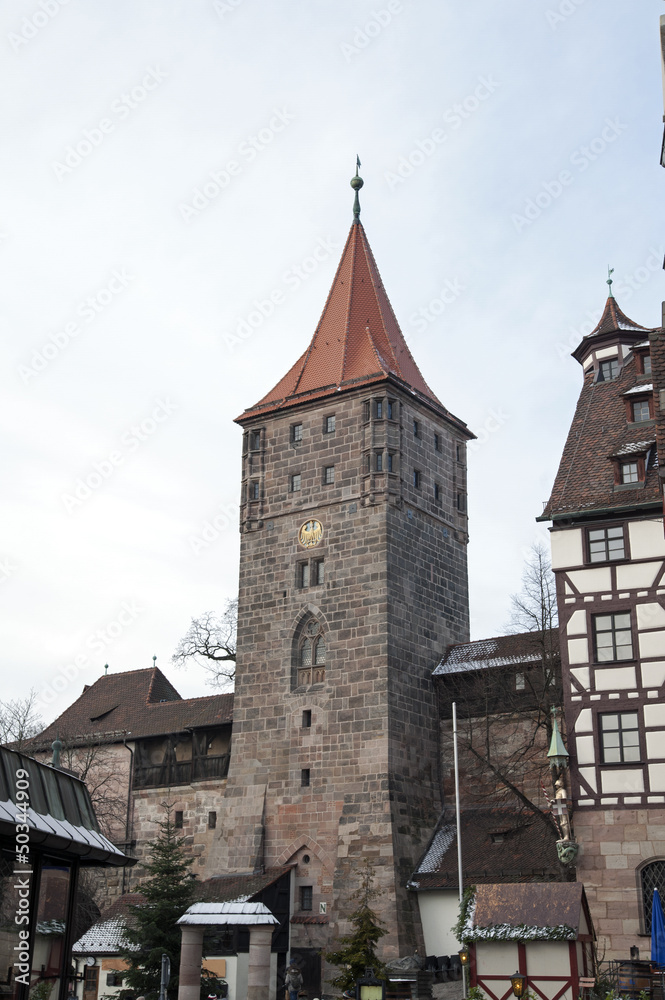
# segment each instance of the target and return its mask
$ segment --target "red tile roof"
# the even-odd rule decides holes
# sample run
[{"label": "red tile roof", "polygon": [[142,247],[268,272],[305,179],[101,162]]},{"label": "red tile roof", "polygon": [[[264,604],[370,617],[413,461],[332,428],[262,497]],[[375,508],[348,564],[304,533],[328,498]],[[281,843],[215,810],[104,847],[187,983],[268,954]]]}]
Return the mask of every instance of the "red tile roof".
[{"label": "red tile roof", "polygon": [[538,631],[512,634],[465,643],[459,643],[448,646],[442,659],[433,672],[433,676],[438,676],[488,668],[541,662],[544,650],[556,654],[559,647],[559,636],[558,629],[553,629],[543,633]]},{"label": "red tile roof", "polygon": [[462,427],[467,427],[446,410],[425,381],[404,339],[383,284],[362,224],[353,222],[321,319],[308,348],[288,372],[267,395],[237,418],[239,422],[356,387],[389,380],[414,392],[418,398]]},{"label": "red tile roof", "polygon": [[133,739],[182,731],[186,729],[225,724],[232,722],[233,694],[220,694],[201,698],[183,699],[158,668],[154,668],[106,674],[90,686],[86,685],[80,697],[29,744],[31,752],[48,747],[57,736],[68,742],[86,742],[93,736],[103,742],[113,742],[127,735]]}]

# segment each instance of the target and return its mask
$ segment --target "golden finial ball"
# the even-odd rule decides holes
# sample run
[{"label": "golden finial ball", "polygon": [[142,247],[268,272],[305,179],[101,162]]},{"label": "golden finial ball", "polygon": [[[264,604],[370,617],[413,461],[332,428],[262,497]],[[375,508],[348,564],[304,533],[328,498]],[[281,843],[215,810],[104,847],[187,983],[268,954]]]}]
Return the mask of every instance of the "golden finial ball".
[{"label": "golden finial ball", "polygon": [[364,184],[363,180],[360,176],[356,175],[351,179],[350,184],[352,188],[356,191],[360,190]]}]

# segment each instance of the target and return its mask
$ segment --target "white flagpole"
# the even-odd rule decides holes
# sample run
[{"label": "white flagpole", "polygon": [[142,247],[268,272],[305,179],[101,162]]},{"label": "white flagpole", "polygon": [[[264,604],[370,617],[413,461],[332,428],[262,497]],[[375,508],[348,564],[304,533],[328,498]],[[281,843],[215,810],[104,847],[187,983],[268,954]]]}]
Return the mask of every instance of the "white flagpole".
[{"label": "white flagpole", "polygon": [[[463,873],[462,860],[461,827],[460,793],[459,776],[458,744],[457,733],[457,718],[456,703],[452,703],[454,761],[456,814],[458,870],[460,913],[463,897]],[[462,965],[463,983],[463,993],[465,997],[467,993],[466,968]],[[464,942],[459,942],[462,946]]]}]

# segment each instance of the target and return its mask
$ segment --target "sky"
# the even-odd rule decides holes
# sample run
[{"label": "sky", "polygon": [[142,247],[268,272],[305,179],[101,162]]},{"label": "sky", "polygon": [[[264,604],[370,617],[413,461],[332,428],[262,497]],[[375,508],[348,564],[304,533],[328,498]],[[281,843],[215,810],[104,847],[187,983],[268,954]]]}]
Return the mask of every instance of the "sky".
[{"label": "sky", "polygon": [[200,669],[176,670],[170,657],[193,616],[220,608],[236,593],[239,543],[237,527],[241,431],[232,420],[266,393],[303,351],[315,330],[351,221],[356,153],[362,160],[362,218],[393,307],[416,360],[435,393],[479,438],[469,451],[469,574],[472,639],[503,633],[530,548],[548,529],[535,521],[550,491],[581,384],[581,370],[569,353],[600,316],[607,294],[607,267],[613,267],[616,299],[629,316],[646,327],[660,324],[665,243],[660,155],[663,110],[658,33],[659,0],[303,0],[5,0],[0,13],[4,201],[0,215],[1,313],[0,662],[3,700],[36,691],[45,721],[50,721],[104,672],[152,667],[154,657],[184,697],[211,693]]}]

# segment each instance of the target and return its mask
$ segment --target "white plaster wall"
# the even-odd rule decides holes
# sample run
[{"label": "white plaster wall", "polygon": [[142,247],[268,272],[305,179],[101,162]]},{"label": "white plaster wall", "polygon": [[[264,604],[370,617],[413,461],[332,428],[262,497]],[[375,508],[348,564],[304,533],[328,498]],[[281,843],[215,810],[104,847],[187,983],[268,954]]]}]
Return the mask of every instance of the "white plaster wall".
[{"label": "white plaster wall", "polygon": [[576,588],[582,593],[595,593],[611,590],[611,572],[609,567],[603,567],[590,569],[580,570],[568,573],[568,577]]},{"label": "white plaster wall", "polygon": [[644,658],[665,655],[665,631],[658,631],[660,632],[642,633],[639,636],[640,656]]},{"label": "white plaster wall", "polygon": [[617,586],[619,590],[642,589],[647,589],[652,585],[660,567],[660,563],[638,563],[616,566],[617,582]]},{"label": "white plaster wall", "polygon": [[425,941],[426,954],[438,956],[456,954],[461,946],[455,937],[451,929],[457,920],[459,912],[459,898],[457,889],[422,891],[417,893],[418,902]]},{"label": "white plaster wall", "polygon": [[550,532],[551,548],[551,564],[553,569],[582,565],[584,561],[582,535],[582,529],[570,529],[561,531],[554,531]]},{"label": "white plaster wall", "polygon": [[597,792],[596,767],[579,767],[579,773],[580,777],[585,780],[594,792]]},{"label": "white plaster wall", "polygon": [[568,656],[570,664],[589,663],[588,642],[587,638],[568,639]]},{"label": "white plaster wall", "polygon": [[[478,941],[476,945],[477,971],[479,975],[504,975],[509,979],[518,967],[518,950],[517,943],[509,941],[503,942],[492,942]],[[505,991],[497,990],[499,996]],[[510,987],[509,981],[506,985]]]},{"label": "white plaster wall", "polygon": [[647,755],[648,759],[665,759],[665,731],[652,731],[646,733]]},{"label": "white plaster wall", "polygon": [[636,671],[634,666],[627,666],[625,667],[609,668],[607,667],[595,669],[595,687],[597,691],[605,691],[635,689],[636,685]]},{"label": "white plaster wall", "polygon": [[658,602],[638,604],[636,607],[638,628],[639,630],[665,627],[665,610]]},{"label": "white plaster wall", "polygon": [[570,670],[571,673],[587,692],[590,688],[590,667],[578,667]]},{"label": "white plaster wall", "polygon": [[571,616],[566,627],[567,634],[571,636],[586,634],[587,630],[586,611],[582,609],[577,609]]},{"label": "white plaster wall", "polygon": [[629,535],[631,559],[650,558],[656,556],[665,556],[665,538],[662,518],[655,521],[634,521],[629,523]]},{"label": "white plaster wall", "polygon": [[596,358],[599,359],[609,357],[616,357],[618,354],[618,346],[615,346],[604,349],[597,350],[595,353]]},{"label": "white plaster wall", "polygon": [[591,709],[585,708],[579,712],[574,728],[577,733],[584,732],[593,732],[592,715]]},{"label": "white plaster wall", "polygon": [[[527,942],[526,947],[527,976],[547,975],[558,976],[568,975],[570,970],[570,963],[568,942],[554,941],[541,941],[539,942]],[[562,984],[542,984],[538,986],[550,995],[557,993]]]},{"label": "white plaster wall", "polygon": [[665,727],[665,705],[661,704],[648,704],[644,706],[644,721],[645,727]]},{"label": "white plaster wall", "polygon": [[606,770],[601,772],[601,785],[603,793],[623,793],[644,792],[644,787],[643,772],[641,768],[636,769],[616,770]]},{"label": "white plaster wall", "polygon": [[641,664],[642,682],[644,687],[660,687],[665,681],[665,661],[656,661],[658,662],[645,663]]},{"label": "white plaster wall", "polygon": [[226,979],[229,985],[229,989],[228,994],[229,1000],[246,1000],[248,983],[248,953],[241,953],[236,956],[229,956],[227,959],[227,972]]},{"label": "white plaster wall", "polygon": [[665,766],[664,762],[659,764],[650,764],[648,768],[649,772],[649,776],[650,792],[665,792]]},{"label": "white plaster wall", "polygon": [[594,750],[593,735],[588,736],[578,736],[576,740],[577,756],[578,764],[582,765],[594,763],[595,759]]}]

